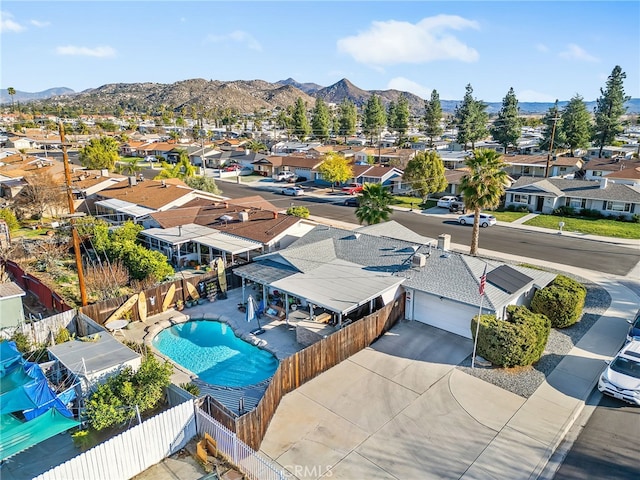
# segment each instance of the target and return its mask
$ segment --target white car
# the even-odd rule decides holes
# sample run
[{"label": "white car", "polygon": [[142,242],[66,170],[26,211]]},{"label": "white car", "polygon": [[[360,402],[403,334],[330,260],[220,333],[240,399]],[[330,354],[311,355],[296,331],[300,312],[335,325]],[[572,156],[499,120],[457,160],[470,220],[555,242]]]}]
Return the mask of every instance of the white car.
[{"label": "white car", "polygon": [[295,173],[291,171],[284,171],[275,175],[274,178],[277,181],[284,181],[295,176]]},{"label": "white car", "polygon": [[445,196],[438,199],[437,204],[438,207],[449,208],[453,202],[458,200],[459,199],[455,196]]},{"label": "white car", "polygon": [[623,347],[616,355],[601,375],[598,384],[599,391],[618,399],[640,406],[640,341],[636,340],[632,340]]},{"label": "white car", "polygon": [[[492,215],[484,213],[480,213],[479,218],[479,225],[482,227],[486,227],[494,225],[497,223],[497,219]],[[462,215],[458,217],[457,221],[462,225],[468,224],[473,225],[474,221],[475,213],[469,213],[471,214]]]},{"label": "white car", "polygon": [[293,187],[288,187],[283,189],[282,192],[283,195],[295,196],[299,196],[304,194],[304,190],[302,188],[295,186],[291,186]]}]

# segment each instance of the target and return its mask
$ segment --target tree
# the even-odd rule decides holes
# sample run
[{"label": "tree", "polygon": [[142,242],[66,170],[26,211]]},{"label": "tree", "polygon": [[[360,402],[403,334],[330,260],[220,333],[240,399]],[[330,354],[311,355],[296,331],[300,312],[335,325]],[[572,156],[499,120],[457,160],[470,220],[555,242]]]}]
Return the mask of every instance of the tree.
[{"label": "tree", "polygon": [[366,135],[370,136],[372,144],[374,135],[379,135],[386,122],[386,116],[384,108],[379,97],[374,94],[368,99],[363,112],[363,130]]},{"label": "tree", "polygon": [[187,152],[184,150],[179,150],[179,157],[178,161],[175,165],[171,165],[166,162],[161,162],[162,171],[153,179],[155,180],[173,178],[184,179],[195,176],[196,171],[196,167],[191,164]]},{"label": "tree", "polygon": [[425,100],[425,113],[424,117],[426,134],[429,139],[429,145],[433,148],[433,138],[441,136],[444,130],[441,123],[442,121],[442,108],[438,92],[434,89],[431,94],[430,100]]},{"label": "tree", "polygon": [[393,129],[396,121],[396,106],[395,102],[391,101],[390,101],[387,107],[386,115],[387,123],[388,128],[391,130]]},{"label": "tree", "polygon": [[252,140],[247,143],[246,148],[252,152],[258,153],[259,152],[264,152],[268,151],[268,147],[263,143],[259,141],[255,140]]},{"label": "tree", "polygon": [[494,150],[486,149],[473,150],[472,155],[468,156],[465,163],[470,172],[462,177],[460,185],[466,209],[474,211],[474,218],[470,255],[477,255],[478,249],[479,225],[480,210],[494,208],[498,206],[505,191],[505,187],[508,183],[508,177],[504,169],[505,165],[500,154]]},{"label": "tree", "polygon": [[338,135],[344,136],[346,144],[347,136],[354,135],[356,131],[357,115],[357,109],[353,102],[345,98],[339,106],[338,127]]},{"label": "tree", "polygon": [[359,197],[359,205],[355,212],[360,224],[365,223],[369,225],[375,224],[389,220],[392,210],[389,206],[393,197],[386,187],[378,183],[370,183],[364,185],[362,193]]},{"label": "tree", "polygon": [[456,107],[454,115],[458,131],[457,141],[465,147],[470,143],[473,151],[475,148],[475,142],[487,136],[488,132],[486,126],[488,120],[488,116],[486,112],[486,105],[481,101],[476,100],[473,96],[473,88],[469,83],[466,87],[466,92],[461,104]]},{"label": "tree", "polygon": [[553,134],[553,147],[565,147],[567,144],[563,129],[561,125],[562,122],[560,110],[558,106],[558,100],[556,100],[555,105],[549,109],[541,121],[545,126],[542,134],[543,137],[540,143],[540,148],[552,154],[551,137]]},{"label": "tree", "polygon": [[560,125],[564,136],[566,137],[566,142],[571,151],[571,156],[573,156],[575,150],[589,147],[591,135],[591,117],[586,108],[583,98],[579,95],[575,95],[569,102],[563,111],[561,117],[562,120]]},{"label": "tree", "polygon": [[192,176],[184,179],[185,182],[190,188],[207,192],[214,194],[221,194],[220,190],[213,179],[211,177],[197,176]]},{"label": "tree", "polygon": [[115,168],[116,163],[120,158],[118,152],[118,142],[113,138],[105,136],[91,139],[88,144],[80,149],[79,154],[79,158],[83,166],[90,169],[107,169],[111,171]]},{"label": "tree", "polygon": [[297,136],[299,140],[304,140],[309,133],[310,129],[309,123],[307,118],[305,105],[301,97],[298,97],[295,104],[294,109],[292,116],[292,131],[293,135]]},{"label": "tree", "polygon": [[625,102],[632,98],[625,95],[623,83],[626,78],[626,74],[622,71],[620,66],[615,66],[610,76],[608,77],[605,90],[600,89],[601,95],[596,101],[596,106],[594,110],[595,116],[595,126],[593,138],[595,145],[599,147],[599,152],[598,157],[601,158],[604,146],[611,144],[614,140],[617,134],[622,133],[623,129],[621,118],[626,112]]},{"label": "tree", "polygon": [[326,140],[329,136],[330,120],[330,113],[326,104],[319,96],[316,100],[314,109],[312,113],[312,119],[311,126],[313,135],[320,140]]},{"label": "tree", "polygon": [[412,189],[418,192],[423,199],[427,197],[429,193],[436,193],[444,191],[447,187],[448,183],[444,175],[444,166],[442,160],[436,151],[431,150],[429,151],[420,151],[408,162],[403,175],[403,179],[411,184]]},{"label": "tree", "polygon": [[501,144],[504,148],[504,154],[509,146],[517,146],[517,142],[521,135],[521,126],[522,122],[519,116],[519,112],[518,101],[512,86],[506,95],[503,99],[502,106],[496,119],[490,129],[490,132],[494,140]]},{"label": "tree", "polygon": [[11,96],[12,106],[12,111],[15,111],[14,104],[14,97],[16,93],[16,91],[14,87],[8,87],[7,91],[10,96]]},{"label": "tree", "polygon": [[34,173],[24,176],[27,184],[20,192],[16,200],[16,208],[23,213],[30,212],[33,217],[39,219],[47,212],[51,214],[56,214],[65,209],[67,205],[64,191],[59,180],[54,177],[48,170],[35,170]]},{"label": "tree", "polygon": [[408,99],[403,95],[401,95],[398,100],[398,103],[396,104],[395,111],[392,128],[400,134],[399,144],[401,143],[409,127],[409,120],[410,116],[409,105]]},{"label": "tree", "polygon": [[8,208],[0,208],[0,219],[5,221],[10,231],[16,230],[20,227],[20,223],[18,221],[14,212]]},{"label": "tree", "polygon": [[134,176],[142,170],[140,163],[140,157],[132,157],[127,159],[123,162],[118,165],[117,169],[121,174],[126,175],[132,175]]},{"label": "tree", "polygon": [[299,217],[304,219],[309,218],[310,214],[310,213],[307,207],[301,206],[292,206],[287,209],[286,214],[289,215]]},{"label": "tree", "polygon": [[319,173],[321,174],[323,179],[331,183],[332,187],[332,191],[336,183],[341,183],[345,182],[353,177],[353,169],[349,161],[344,157],[335,152],[327,153],[323,162],[318,168]]}]

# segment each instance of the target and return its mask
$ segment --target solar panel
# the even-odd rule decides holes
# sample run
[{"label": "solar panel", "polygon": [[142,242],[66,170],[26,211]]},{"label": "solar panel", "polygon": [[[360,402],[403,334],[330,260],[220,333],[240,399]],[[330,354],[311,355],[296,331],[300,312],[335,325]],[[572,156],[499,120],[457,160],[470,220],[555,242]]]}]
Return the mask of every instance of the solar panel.
[{"label": "solar panel", "polygon": [[506,265],[503,265],[487,273],[487,282],[488,282],[508,293],[513,293],[519,290],[533,280],[532,278]]}]

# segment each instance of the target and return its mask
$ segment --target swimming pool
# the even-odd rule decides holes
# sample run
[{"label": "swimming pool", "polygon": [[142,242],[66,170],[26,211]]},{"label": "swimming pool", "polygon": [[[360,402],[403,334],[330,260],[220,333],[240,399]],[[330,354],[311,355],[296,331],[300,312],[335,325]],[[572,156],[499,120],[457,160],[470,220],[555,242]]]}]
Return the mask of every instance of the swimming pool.
[{"label": "swimming pool", "polygon": [[164,355],[196,375],[205,382],[215,385],[238,387],[256,384],[272,376],[278,365],[278,359],[269,352],[254,346],[237,337],[227,324],[210,320],[193,320],[181,324],[175,325],[160,332],[152,341],[153,346]]}]

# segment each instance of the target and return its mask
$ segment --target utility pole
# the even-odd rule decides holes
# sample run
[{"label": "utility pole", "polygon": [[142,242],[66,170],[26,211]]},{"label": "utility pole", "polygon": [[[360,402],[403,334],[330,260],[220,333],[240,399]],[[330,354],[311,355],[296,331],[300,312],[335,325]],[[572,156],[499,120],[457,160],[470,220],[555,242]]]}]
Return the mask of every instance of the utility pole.
[{"label": "utility pole", "polygon": [[556,127],[556,124],[559,119],[558,117],[554,117],[553,120],[554,121],[551,134],[549,150],[547,155],[547,159],[545,171],[545,178],[548,178],[549,174],[550,167],[550,163],[553,146]]},{"label": "utility pole", "polygon": [[[88,304],[80,247],[79,237],[75,226],[73,216],[70,221],[72,234],[74,253],[75,251],[76,267],[78,272],[78,276],[81,298],[81,302],[83,306]],[[59,121],[59,131],[61,142],[65,175],[65,179],[67,190],[67,196],[69,208],[69,212],[71,216],[75,213],[74,201],[73,197],[71,177],[64,128],[62,121]]]}]

